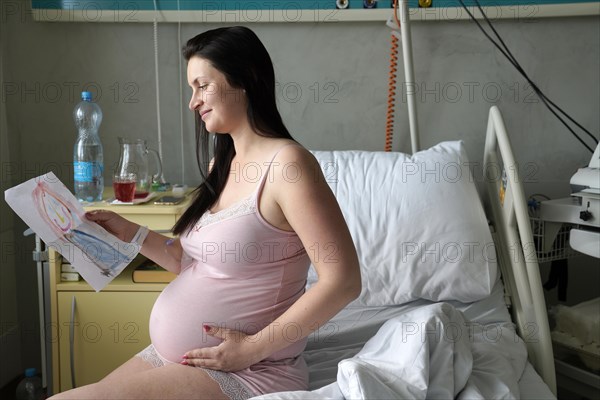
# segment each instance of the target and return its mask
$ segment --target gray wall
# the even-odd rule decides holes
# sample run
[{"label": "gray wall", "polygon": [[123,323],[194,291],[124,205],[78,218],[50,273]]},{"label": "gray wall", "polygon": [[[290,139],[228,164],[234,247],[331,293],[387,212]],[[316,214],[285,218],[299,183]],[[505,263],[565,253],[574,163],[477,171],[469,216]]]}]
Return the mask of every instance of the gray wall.
[{"label": "gray wall", "polygon": [[[15,24],[9,30],[5,92],[9,128],[20,137],[19,158],[27,163],[31,173],[52,168],[67,181],[71,178],[70,167],[72,147],[76,135],[71,114],[81,89],[87,87],[101,94],[99,101],[105,114],[101,132],[106,154],[105,163],[108,171],[118,158],[117,136],[145,137],[153,148],[157,146],[156,98],[152,30],[152,24],[74,23],[43,23],[27,21]],[[527,172],[530,183],[550,183],[563,186],[576,168],[588,161],[590,155],[550,114],[538,101],[530,87],[470,22],[415,23],[413,31],[416,79],[419,86],[419,119],[423,148],[444,140],[463,138],[474,161],[480,161],[488,108],[497,103],[504,114],[518,160],[533,166]],[[298,140],[310,149],[383,149],[385,125],[389,53],[389,30],[383,23],[269,24],[251,25],[264,42],[273,58],[279,84],[281,112],[290,129]],[[599,88],[597,71],[599,52],[599,26],[597,18],[541,19],[514,22],[499,21],[495,24],[523,66],[554,101],[563,107],[592,132],[599,131],[598,109]],[[166,180],[196,184],[192,114],[187,110],[189,92],[182,68],[183,87],[179,86],[178,32],[176,24],[160,24],[159,29],[161,116]],[[409,151],[408,125],[402,87],[400,83],[394,150]],[[217,25],[185,24],[181,30],[182,43],[193,35]]]},{"label": "gray wall", "polygon": [[[0,347],[0,388],[22,370],[21,359],[21,337],[18,320],[19,314],[17,307],[17,270],[16,266],[19,261],[16,256],[17,252],[15,248],[16,227],[14,215],[3,200],[0,204]],[[0,104],[0,164],[2,171],[0,182],[0,188],[2,192],[17,183],[17,180],[5,176],[6,167],[14,160],[14,155],[17,151],[15,140],[9,140],[7,123],[5,102],[3,100]],[[4,82],[6,58],[4,56],[7,45],[6,24],[0,24],[0,82]],[[8,363],[4,360],[15,360]],[[22,285],[26,287],[30,285]]]},{"label": "gray wall", "polygon": [[[117,136],[146,137],[151,147],[158,147],[152,23],[34,23],[27,13],[2,17],[2,102],[7,112],[2,114],[2,182],[16,183],[52,170],[69,186],[72,182],[72,148],[76,135],[71,114],[81,90],[87,87],[100,94],[99,102],[105,114],[100,134],[104,145],[107,172],[118,159]],[[591,155],[562,127],[532,93],[534,92],[470,21],[414,23],[413,27],[415,69],[420,93],[418,105],[422,144],[424,148],[444,140],[463,139],[473,162],[481,164],[488,108],[495,103],[502,109],[517,159],[521,162],[527,191],[557,197],[569,194],[568,180],[577,168],[587,164]],[[349,149],[382,150],[384,146],[390,32],[383,22],[335,23],[278,23],[250,25],[263,40],[274,61],[280,92],[280,110],[293,135],[309,149]],[[495,25],[517,58],[546,94],[598,137],[600,100],[599,68],[600,24],[597,17],[497,21]],[[197,184],[192,116],[187,109],[189,93],[177,43],[217,24],[183,24],[179,37],[177,24],[159,24],[160,96],[165,177],[169,182]],[[14,319],[17,312],[20,323],[29,326],[37,321],[34,264],[2,258],[2,270],[10,270],[17,284],[14,292],[2,284],[2,319]],[[405,100],[400,88],[397,106],[394,151],[410,150]],[[3,202],[2,233],[9,232],[22,260],[30,259],[31,239],[20,239],[21,225],[9,226]],[[594,296],[598,289],[577,287],[598,281],[587,275],[571,282],[572,301]],[[35,335],[23,335],[22,357],[25,364],[35,365],[39,347]],[[597,269],[588,267],[590,275],[597,278]],[[576,262],[589,265],[591,261],[583,258]]]}]

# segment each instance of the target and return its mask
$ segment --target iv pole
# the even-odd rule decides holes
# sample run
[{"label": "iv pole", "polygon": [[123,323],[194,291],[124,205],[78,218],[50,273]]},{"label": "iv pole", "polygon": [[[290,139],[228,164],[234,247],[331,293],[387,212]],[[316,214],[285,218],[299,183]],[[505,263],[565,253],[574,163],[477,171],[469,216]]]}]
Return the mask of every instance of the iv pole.
[{"label": "iv pole", "polygon": [[408,0],[399,0],[400,6],[401,36],[406,89],[409,123],[411,142],[411,150],[413,154],[419,151],[419,134],[417,117],[416,90],[414,76],[414,71],[412,51],[412,41],[410,27],[410,20],[409,15]]}]

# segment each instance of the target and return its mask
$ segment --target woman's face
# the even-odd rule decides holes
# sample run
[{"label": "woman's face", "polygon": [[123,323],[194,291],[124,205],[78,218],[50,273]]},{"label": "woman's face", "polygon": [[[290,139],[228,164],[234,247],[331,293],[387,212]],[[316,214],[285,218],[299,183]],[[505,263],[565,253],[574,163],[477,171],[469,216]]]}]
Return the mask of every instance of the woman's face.
[{"label": "woman's face", "polygon": [[245,94],[242,89],[231,88],[224,75],[204,59],[194,56],[188,61],[187,74],[188,83],[192,89],[192,94],[189,106],[190,110],[199,113],[208,131],[212,133],[232,133],[248,125],[246,111],[247,107]]}]

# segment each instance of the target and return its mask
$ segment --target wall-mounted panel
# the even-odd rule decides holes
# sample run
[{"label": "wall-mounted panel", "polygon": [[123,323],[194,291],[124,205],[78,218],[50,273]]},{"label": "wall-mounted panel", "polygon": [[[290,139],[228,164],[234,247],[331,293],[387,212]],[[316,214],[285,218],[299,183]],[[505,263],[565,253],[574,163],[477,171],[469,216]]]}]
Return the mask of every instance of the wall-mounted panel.
[{"label": "wall-mounted panel", "polygon": [[[277,22],[330,22],[353,21],[386,21],[391,15],[393,2],[389,0],[304,0],[282,1],[278,0],[256,1],[227,0],[219,1],[160,0],[31,0],[34,18],[40,21],[135,22],[147,22],[156,20],[160,22],[205,22],[228,23]],[[491,18],[507,18],[512,19],[563,16],[600,15],[600,2],[592,0],[480,0],[480,4]],[[409,0],[411,19],[424,21],[468,19],[468,14],[462,9],[458,0]],[[463,1],[470,9],[475,10],[475,0]],[[420,7],[418,3],[431,5],[428,7]]]}]

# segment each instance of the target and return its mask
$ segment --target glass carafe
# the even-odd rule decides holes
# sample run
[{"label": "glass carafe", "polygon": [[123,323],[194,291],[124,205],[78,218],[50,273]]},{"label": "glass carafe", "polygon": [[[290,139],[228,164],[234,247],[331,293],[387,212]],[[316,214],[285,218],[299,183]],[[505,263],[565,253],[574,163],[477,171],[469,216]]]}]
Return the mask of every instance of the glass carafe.
[{"label": "glass carafe", "polygon": [[[119,137],[120,155],[117,167],[114,176],[130,176],[135,175],[135,193],[134,198],[143,198],[149,194],[152,182],[158,182],[162,174],[162,164],[157,151],[148,148],[145,139],[132,139]],[[149,153],[154,155],[157,173],[153,174],[150,173],[149,164]]]}]

